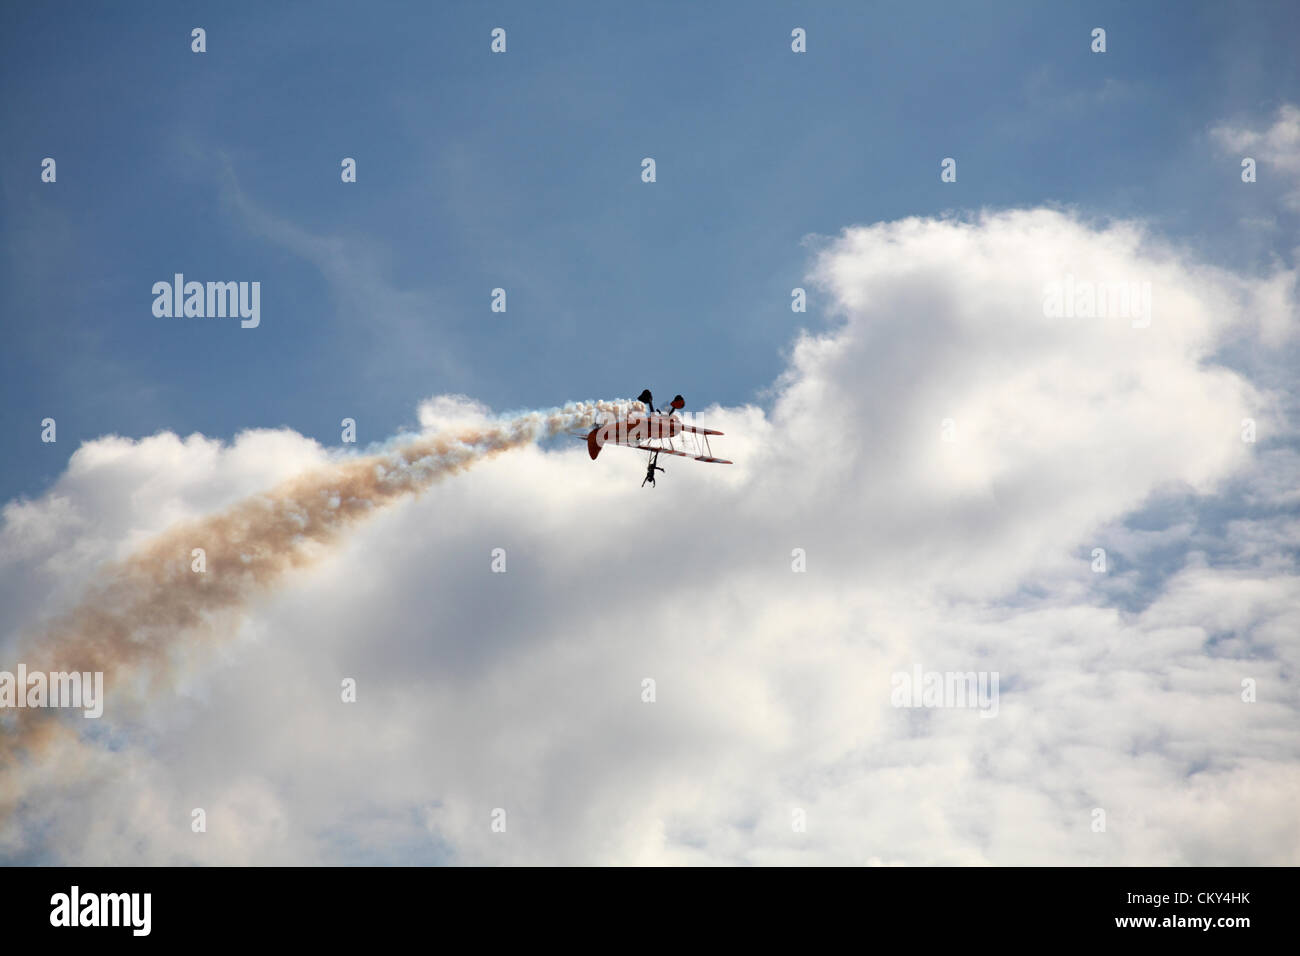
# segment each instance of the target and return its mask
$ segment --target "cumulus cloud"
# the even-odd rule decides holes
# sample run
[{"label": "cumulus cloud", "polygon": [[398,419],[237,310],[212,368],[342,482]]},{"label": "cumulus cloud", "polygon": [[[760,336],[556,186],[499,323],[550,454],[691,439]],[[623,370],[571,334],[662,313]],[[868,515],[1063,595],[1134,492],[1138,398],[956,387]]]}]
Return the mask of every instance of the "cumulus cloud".
[{"label": "cumulus cloud", "polygon": [[[256,600],[225,642],[180,646],[193,664],[137,707],[109,707],[102,722],[20,769],[28,802],[0,831],[5,859],[100,863],[445,862],[480,863],[1298,863],[1296,629],[1300,604],[1287,398],[1272,381],[1215,362],[1227,342],[1255,340],[1293,321],[1294,284],[1236,276],[1194,261],[1134,223],[1097,223],[1044,209],[858,226],[820,244],[809,277],[833,307],[830,325],[799,334],[769,407],[701,407],[698,420],[728,433],[714,447],[732,467],[671,460],[657,490],[641,491],[639,456],[613,448],[593,464],[582,446],[523,447],[376,513],[329,554]],[[5,596],[16,608],[4,651],[76,599],[96,563],[126,554],[179,520],[211,512],[319,463],[327,453],[291,432],[247,433],[229,445],[171,436],[89,443],[45,496],[5,507]],[[915,669],[1000,674],[999,711],[892,706],[892,676]],[[1148,286],[1148,314],[1050,315],[1044,301],[1068,282],[1070,290]],[[476,426],[488,410],[445,396],[420,407],[422,428]],[[208,833],[190,833],[191,808],[208,810]],[[342,679],[357,680],[357,703],[340,701]],[[1254,421],[1261,440],[1242,441],[1243,419]],[[1095,572],[1094,548],[1107,549],[1107,572]],[[496,808],[506,811],[506,833],[491,830]]]},{"label": "cumulus cloud", "polygon": [[1224,124],[1213,127],[1210,132],[1225,149],[1260,160],[1278,174],[1279,178],[1288,184],[1289,190],[1282,199],[1290,209],[1300,211],[1300,106],[1287,103],[1279,107],[1270,125],[1263,129]]}]

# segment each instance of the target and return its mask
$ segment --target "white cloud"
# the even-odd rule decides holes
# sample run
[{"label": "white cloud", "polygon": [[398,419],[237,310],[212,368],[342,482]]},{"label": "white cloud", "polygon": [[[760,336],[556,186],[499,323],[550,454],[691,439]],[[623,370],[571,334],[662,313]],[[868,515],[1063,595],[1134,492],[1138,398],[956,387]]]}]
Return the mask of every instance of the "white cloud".
[{"label": "white cloud", "polygon": [[1243,126],[1221,125],[1211,128],[1211,134],[1228,151],[1257,159],[1273,169],[1292,189],[1283,196],[1284,203],[1291,209],[1300,211],[1300,183],[1300,107],[1287,103],[1279,106],[1271,125],[1262,130]]},{"label": "white cloud", "polygon": [[[812,277],[836,303],[835,327],[799,338],[771,408],[702,408],[699,419],[728,433],[714,448],[737,464],[717,467],[672,459],[656,491],[640,490],[640,456],[613,448],[592,464],[580,446],[512,452],[380,513],[334,553],[252,608],[235,641],[201,651],[178,644],[190,664],[176,688],[104,718],[116,746],[75,749],[27,771],[39,799],[0,834],[0,855],[74,862],[1122,863],[1299,863],[1296,661],[1298,524],[1251,508],[1291,506],[1285,455],[1240,441],[1240,419],[1256,417],[1265,436],[1287,428],[1276,394],[1210,360],[1226,341],[1261,335],[1260,303],[1293,314],[1295,287],[1248,280],[1191,262],[1130,222],[1097,227],[1056,211],[989,213],[972,221],[911,219],[850,230],[821,246]],[[86,567],[184,515],[223,505],[327,456],[292,432],[249,433],[228,446],[195,438],[106,439],[83,448],[47,496],[7,507],[2,540],[24,629],[83,580]],[[891,708],[890,675],[917,665],[940,671],[998,670],[1000,714]],[[1082,281],[1152,283],[1152,320],[1044,318],[1044,286],[1069,274]],[[1184,511],[1148,534],[1124,530],[1132,514],[1168,498],[1196,510],[1243,486],[1255,497],[1230,525],[1235,557],[1223,567],[1206,557]],[[484,414],[470,402],[439,397],[420,408],[421,425]],[[1115,574],[1092,574],[1090,548],[1112,548]],[[189,833],[190,808],[209,809],[209,833]],[[358,680],[358,703],[339,702],[341,678]],[[1258,682],[1259,703],[1240,702],[1244,678]],[[489,571],[495,547],[507,550],[508,573]],[[791,549],[806,549],[807,573],[791,572]],[[495,807],[507,810],[507,833],[490,832]],[[641,681],[655,678],[657,702],[641,703]],[[1096,807],[1107,810],[1107,832],[1089,829]],[[807,833],[792,832],[793,809],[807,811]]]},{"label": "white cloud", "polygon": [[1272,125],[1261,132],[1244,127],[1221,125],[1211,131],[1225,147],[1233,151],[1259,153],[1258,157],[1282,170],[1300,176],[1300,108],[1293,104],[1284,104],[1278,109]]}]

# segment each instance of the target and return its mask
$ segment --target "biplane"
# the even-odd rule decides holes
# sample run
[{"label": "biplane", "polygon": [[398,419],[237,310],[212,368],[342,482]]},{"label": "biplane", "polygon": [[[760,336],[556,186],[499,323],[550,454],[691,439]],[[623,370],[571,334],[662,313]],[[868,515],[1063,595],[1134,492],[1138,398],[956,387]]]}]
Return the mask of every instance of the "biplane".
[{"label": "biplane", "polygon": [[642,484],[655,485],[655,471],[666,471],[656,463],[660,454],[671,455],[708,463],[732,464],[734,462],[714,456],[709,445],[709,436],[721,436],[722,432],[685,423],[675,414],[684,408],[685,400],[678,394],[665,410],[655,410],[650,390],[644,390],[637,400],[645,407],[643,412],[629,411],[622,417],[606,423],[598,423],[585,437],[590,457],[594,461],[607,443],[649,453],[647,472]]}]

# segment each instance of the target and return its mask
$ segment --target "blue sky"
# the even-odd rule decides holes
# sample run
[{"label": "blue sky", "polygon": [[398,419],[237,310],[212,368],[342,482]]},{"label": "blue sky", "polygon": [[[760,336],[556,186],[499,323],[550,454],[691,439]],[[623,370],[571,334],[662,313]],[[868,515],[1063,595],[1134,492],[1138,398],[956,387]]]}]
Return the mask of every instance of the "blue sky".
[{"label": "blue sky", "polygon": [[[804,317],[789,311],[790,288],[804,284],[809,234],[834,235],[846,225],[986,206],[1075,205],[1089,215],[1136,215],[1242,269],[1275,249],[1235,223],[1276,201],[1265,186],[1242,200],[1233,161],[1210,147],[1207,126],[1235,115],[1264,116],[1300,88],[1293,45],[1300,23],[1294,4],[821,4],[669,5],[654,17],[628,4],[6,4],[2,25],[2,206],[3,425],[18,440],[0,473],[0,499],[42,492],[81,441],[112,432],[137,438],[163,429],[228,438],[246,427],[286,426],[333,444],[344,416],[357,418],[363,444],[410,424],[421,397],[460,392],[502,410],[601,396],[683,392],[695,406],[763,401],[799,328],[824,322],[816,295]],[[150,287],[179,271],[196,280],[260,280],[262,326],[243,331],[233,322],[154,318]],[[58,420],[58,445],[36,443],[44,416]],[[1091,27],[1108,29],[1108,53],[1089,53]],[[341,157],[358,159],[358,184],[340,183]],[[939,182],[939,161],[958,158],[958,183]],[[792,27],[808,30],[809,53],[790,53]],[[42,157],[58,160],[57,184],[39,182]],[[191,27],[207,29],[208,53],[190,52]],[[507,29],[508,53],[491,55],[489,32]],[[489,311],[490,289],[507,289],[508,313]],[[656,158],[658,182],[640,182],[641,157]]]}]

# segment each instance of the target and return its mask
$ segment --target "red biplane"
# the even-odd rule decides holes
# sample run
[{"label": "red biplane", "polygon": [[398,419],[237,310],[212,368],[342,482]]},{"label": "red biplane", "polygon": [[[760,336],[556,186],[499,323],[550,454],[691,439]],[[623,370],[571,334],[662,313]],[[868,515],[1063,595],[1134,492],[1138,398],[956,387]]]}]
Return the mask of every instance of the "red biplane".
[{"label": "red biplane", "polygon": [[604,445],[612,444],[647,452],[649,456],[646,475],[642,483],[655,485],[655,472],[666,470],[657,465],[658,455],[663,454],[692,458],[700,462],[730,464],[734,462],[713,456],[708,437],[723,435],[721,431],[697,427],[684,422],[675,415],[686,405],[683,396],[677,395],[665,410],[655,410],[650,390],[644,390],[638,398],[645,408],[644,412],[628,411],[623,418],[597,425],[585,436],[590,457],[595,461]]}]

